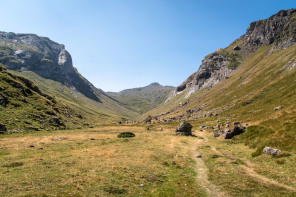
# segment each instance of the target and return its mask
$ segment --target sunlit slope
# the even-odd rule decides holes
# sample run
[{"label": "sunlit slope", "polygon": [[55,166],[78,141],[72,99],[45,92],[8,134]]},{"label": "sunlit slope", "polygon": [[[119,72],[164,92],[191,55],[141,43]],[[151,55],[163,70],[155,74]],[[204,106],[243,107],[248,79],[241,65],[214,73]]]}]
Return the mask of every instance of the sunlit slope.
[{"label": "sunlit slope", "polygon": [[[277,51],[269,52],[272,45],[260,48],[254,53],[246,57],[240,67],[231,74],[228,79],[224,80],[209,90],[205,90],[197,92],[188,98],[185,98],[186,92],[183,92],[173,99],[158,108],[151,111],[146,114],[159,115],[169,112],[168,114],[159,116],[159,120],[168,120],[173,119],[180,120],[211,119],[226,121],[239,121],[261,126],[270,132],[260,132],[260,129],[244,133],[246,139],[254,139],[252,143],[259,144],[263,144],[268,142],[272,144],[279,144],[287,148],[291,148],[296,139],[291,136],[296,134],[296,108],[295,104],[296,96],[296,46],[295,44],[287,49],[276,52]],[[180,102],[184,103],[188,101],[188,104],[180,106]],[[275,110],[276,106],[281,109]]]},{"label": "sunlit slope", "polygon": [[8,133],[44,130],[67,129],[74,128],[89,127],[92,123],[85,119],[85,114],[79,110],[75,110],[71,105],[65,105],[54,97],[51,96],[45,93],[34,83],[26,78],[13,74],[5,69],[3,65],[0,65],[0,123],[5,125],[6,128]]},{"label": "sunlit slope", "polygon": [[142,114],[156,107],[165,102],[165,100],[169,97],[170,93],[174,90],[174,87],[168,86],[163,86],[157,83],[153,83],[149,85],[144,87],[138,88],[129,89],[118,92],[107,92],[108,95],[113,98],[124,104],[125,107],[137,113]]},{"label": "sunlit slope", "polygon": [[12,71],[18,74],[28,78],[34,81],[40,88],[43,91],[50,95],[55,96],[56,99],[67,105],[68,105],[84,114],[89,121],[93,122],[94,125],[98,125],[122,120],[126,120],[133,116],[138,115],[123,107],[122,107],[120,103],[112,99],[106,95],[102,94],[99,94],[100,102],[91,99],[60,83],[59,82],[44,78],[31,71],[26,71],[22,72]]}]

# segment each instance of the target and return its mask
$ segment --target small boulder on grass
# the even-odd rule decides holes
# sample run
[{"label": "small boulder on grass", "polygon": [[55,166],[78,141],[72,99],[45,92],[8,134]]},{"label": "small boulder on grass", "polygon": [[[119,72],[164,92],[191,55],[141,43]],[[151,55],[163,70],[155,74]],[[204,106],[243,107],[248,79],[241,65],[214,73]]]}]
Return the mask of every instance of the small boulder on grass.
[{"label": "small boulder on grass", "polygon": [[119,134],[116,136],[119,138],[126,138],[135,137],[135,134],[131,132],[123,132]]},{"label": "small boulder on grass", "polygon": [[275,156],[279,155],[281,151],[278,149],[270,147],[266,147],[263,149],[263,153],[269,155]]}]

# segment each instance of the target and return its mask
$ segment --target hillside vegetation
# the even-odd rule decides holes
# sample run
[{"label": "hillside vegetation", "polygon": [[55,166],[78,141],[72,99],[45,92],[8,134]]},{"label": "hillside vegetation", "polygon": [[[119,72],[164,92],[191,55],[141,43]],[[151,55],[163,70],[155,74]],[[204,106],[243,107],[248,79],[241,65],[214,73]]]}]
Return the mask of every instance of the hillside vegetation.
[{"label": "hillside vegetation", "polygon": [[23,77],[21,77],[11,73],[5,69],[3,65],[0,65],[0,122],[5,125],[8,133],[29,131],[48,130],[65,129],[89,126],[89,122],[85,120],[84,113],[83,115],[69,106],[65,105],[58,101],[54,97],[44,93],[31,81]]},{"label": "hillside vegetation", "polygon": [[75,109],[85,116],[88,121],[92,123],[92,126],[104,124],[109,124],[113,122],[121,121],[126,120],[137,115],[137,113],[133,112],[122,106],[122,104],[115,100],[104,94],[100,94],[100,102],[98,102],[85,96],[85,95],[76,91],[71,88],[56,81],[44,78],[33,72],[29,71],[17,72],[19,71],[11,71],[16,74],[20,75],[32,80],[39,86],[41,90],[51,95],[55,96],[55,99]]},{"label": "hillside vegetation", "polygon": [[174,89],[174,87],[168,86],[163,86],[157,83],[153,83],[149,85],[144,87],[124,90],[117,93],[115,92],[107,92],[108,95],[122,103],[126,107],[131,110],[138,113],[138,114],[142,114],[153,109],[154,108],[165,102],[169,95]]},{"label": "hillside vegetation", "polygon": [[35,35],[36,34],[18,34],[14,33],[0,32],[0,62],[8,69],[17,74],[27,78],[35,82],[41,89],[45,93],[49,95],[55,96],[56,99],[69,105],[87,116],[84,116],[93,124],[102,124],[117,121],[126,120],[137,115],[138,114],[126,108],[119,102],[108,96],[104,91],[93,86],[88,80],[83,77],[73,65],[72,58],[69,52],[66,50],[64,45],[56,43],[48,38]]},{"label": "hillside vegetation", "polygon": [[[168,102],[142,116],[143,118],[150,114],[157,116],[158,121],[168,122],[185,120],[212,121],[209,125],[214,126],[218,124],[225,126],[225,123],[238,121],[247,123],[250,125],[245,133],[235,138],[245,143],[254,148],[262,149],[265,146],[273,146],[287,150],[295,149],[294,145],[296,141],[295,137],[296,115],[295,105],[296,93],[296,80],[295,76],[296,72],[296,46],[293,42],[296,27],[295,18],[295,10],[282,11],[268,19],[252,23],[249,28],[246,34],[231,44],[229,47],[215,52],[224,56],[237,57],[241,57],[239,65],[226,77],[216,84],[204,89],[199,89],[192,93],[192,88],[186,88],[171,97]],[[273,22],[278,20],[283,21],[280,17],[287,17],[289,12],[291,18],[285,19],[285,24],[276,26],[283,29],[277,31],[279,36],[271,44],[267,44],[267,39],[274,40],[266,35],[261,44],[259,41],[252,45],[250,39],[254,38],[263,24],[268,31],[268,25],[273,25]],[[201,83],[208,84],[218,71],[210,74],[214,76],[206,79],[196,78],[197,81],[206,80]],[[270,29],[268,35],[275,35]],[[256,32],[250,33],[251,29]],[[216,65],[212,62],[211,67]],[[237,46],[238,50],[233,50]],[[228,62],[229,66],[233,62]],[[210,55],[204,58],[212,57]],[[221,61],[217,58],[215,61]]]}]

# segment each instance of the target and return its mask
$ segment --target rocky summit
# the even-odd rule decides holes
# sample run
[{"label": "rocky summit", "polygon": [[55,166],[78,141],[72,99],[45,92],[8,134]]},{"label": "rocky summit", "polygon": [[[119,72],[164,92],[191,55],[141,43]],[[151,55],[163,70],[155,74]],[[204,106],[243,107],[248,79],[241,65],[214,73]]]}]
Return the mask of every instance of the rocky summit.
[{"label": "rocky summit", "polygon": [[265,20],[261,20],[253,22],[249,25],[245,34],[235,41],[226,49],[219,49],[205,57],[197,72],[196,72],[186,79],[182,84],[178,86],[168,99],[167,102],[182,92],[186,90],[186,97],[188,97],[192,94],[200,90],[209,89],[223,80],[228,78],[229,75],[240,66],[244,59],[247,55],[256,51],[259,47],[273,44],[273,46],[270,50],[270,52],[277,50],[277,51],[285,49],[296,43],[296,24],[295,17],[296,9],[292,9],[288,10],[283,10]]},{"label": "rocky summit", "polygon": [[102,91],[95,88],[92,84],[79,74],[76,68],[73,67],[72,57],[68,51],[66,50],[64,45],[56,43],[48,38],[35,35],[36,34],[20,34],[9,32],[0,32],[0,62],[8,69],[20,71],[32,71],[45,78],[54,80],[66,85],[92,99],[98,101],[100,100],[98,96]]}]

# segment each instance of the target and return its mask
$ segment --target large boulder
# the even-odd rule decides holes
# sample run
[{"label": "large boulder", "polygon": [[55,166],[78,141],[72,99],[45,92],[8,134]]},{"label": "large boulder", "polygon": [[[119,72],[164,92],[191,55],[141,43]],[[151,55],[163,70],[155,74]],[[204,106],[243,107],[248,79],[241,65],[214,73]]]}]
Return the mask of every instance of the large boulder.
[{"label": "large boulder", "polygon": [[192,135],[192,130],[191,132],[192,126],[190,123],[186,122],[181,122],[179,126],[177,127],[176,132],[175,134],[178,135],[183,135],[188,136]]},{"label": "large boulder", "polygon": [[223,135],[222,136],[223,139],[231,139],[231,138],[244,132],[245,131],[243,127],[237,126],[236,126],[232,129],[226,129]]},{"label": "large boulder", "polygon": [[275,148],[270,147],[266,147],[263,149],[263,153],[266,154],[274,156],[278,155],[280,152],[280,150]]}]

